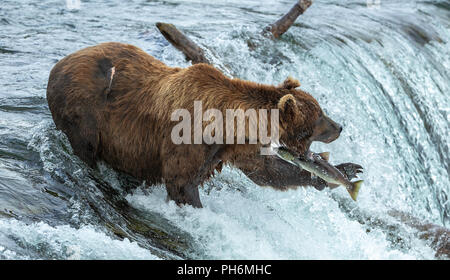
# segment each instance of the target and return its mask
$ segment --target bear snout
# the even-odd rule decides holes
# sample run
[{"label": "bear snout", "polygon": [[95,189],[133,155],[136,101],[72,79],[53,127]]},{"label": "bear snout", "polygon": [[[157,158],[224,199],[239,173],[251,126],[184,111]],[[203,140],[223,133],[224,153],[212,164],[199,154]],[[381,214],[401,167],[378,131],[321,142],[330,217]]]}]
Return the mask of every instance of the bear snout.
[{"label": "bear snout", "polygon": [[313,131],[311,138],[312,141],[318,141],[326,143],[330,143],[337,139],[340,135],[343,129],[342,125],[339,124],[333,121],[332,119],[325,115],[323,115],[318,119],[314,128]]}]

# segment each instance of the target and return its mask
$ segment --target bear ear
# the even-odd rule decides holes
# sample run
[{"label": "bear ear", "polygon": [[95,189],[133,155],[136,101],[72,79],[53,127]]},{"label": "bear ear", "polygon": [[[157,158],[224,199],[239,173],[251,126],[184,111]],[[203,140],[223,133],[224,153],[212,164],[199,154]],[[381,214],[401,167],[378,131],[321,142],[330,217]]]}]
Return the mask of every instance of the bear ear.
[{"label": "bear ear", "polygon": [[295,113],[297,110],[295,97],[291,94],[287,94],[283,96],[282,96],[279,101],[278,104],[278,108],[281,112],[282,114],[287,113]]},{"label": "bear ear", "polygon": [[300,86],[300,82],[292,77],[290,76],[278,87],[281,88],[288,89],[292,89],[296,88]]}]

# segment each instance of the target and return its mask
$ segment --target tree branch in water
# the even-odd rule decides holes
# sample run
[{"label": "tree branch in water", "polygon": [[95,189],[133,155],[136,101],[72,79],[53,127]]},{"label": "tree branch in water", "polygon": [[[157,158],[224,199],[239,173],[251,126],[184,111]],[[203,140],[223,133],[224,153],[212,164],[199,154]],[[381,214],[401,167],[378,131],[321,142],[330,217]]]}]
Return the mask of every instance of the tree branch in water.
[{"label": "tree branch in water", "polygon": [[263,33],[271,35],[274,39],[278,38],[288,30],[298,17],[300,15],[304,13],[309,6],[311,6],[312,2],[311,0],[299,0],[284,16],[274,23],[270,25],[265,28]]},{"label": "tree branch in water", "polygon": [[159,30],[162,34],[173,46],[179,50],[185,55],[187,60],[191,60],[192,64],[203,63],[211,64],[209,60],[205,56],[203,50],[199,46],[180,31],[172,24],[159,22],[155,24]]}]

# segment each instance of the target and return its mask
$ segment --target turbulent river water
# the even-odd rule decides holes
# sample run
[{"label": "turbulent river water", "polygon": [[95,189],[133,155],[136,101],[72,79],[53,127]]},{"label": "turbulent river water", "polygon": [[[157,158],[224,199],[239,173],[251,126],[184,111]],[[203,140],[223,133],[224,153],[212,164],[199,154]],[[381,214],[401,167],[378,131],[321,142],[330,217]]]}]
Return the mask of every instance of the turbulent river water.
[{"label": "turbulent river water", "polygon": [[[260,35],[262,29],[277,19],[291,7],[294,1],[217,0],[213,1],[83,0],[78,8],[61,0],[40,0],[20,1],[0,0],[0,259],[186,259],[436,259],[431,241],[420,237],[417,230],[398,221],[388,212],[395,210],[446,228],[450,222],[449,142],[450,94],[450,2],[437,0],[409,1],[380,1],[378,5],[367,5],[367,0],[331,1],[316,1],[279,40],[273,41]],[[162,185],[145,190],[131,179],[100,163],[97,170],[90,169],[75,156],[64,134],[56,130],[45,99],[48,74],[54,64],[64,56],[84,47],[107,41],[118,41],[134,44],[171,66],[189,66],[183,56],[164,39],[154,25],[159,21],[173,23],[204,48],[217,67],[236,77],[269,84],[278,84],[289,75],[299,79],[303,88],[316,97],[326,112],[345,127],[341,137],[331,144],[313,144],[313,151],[331,151],[331,163],[354,162],[364,166],[363,185],[356,203],[349,198],[344,188],[320,191],[310,187],[282,192],[257,186],[238,170],[229,166],[199,191],[204,208],[178,207],[172,202],[166,202],[166,191]]]}]

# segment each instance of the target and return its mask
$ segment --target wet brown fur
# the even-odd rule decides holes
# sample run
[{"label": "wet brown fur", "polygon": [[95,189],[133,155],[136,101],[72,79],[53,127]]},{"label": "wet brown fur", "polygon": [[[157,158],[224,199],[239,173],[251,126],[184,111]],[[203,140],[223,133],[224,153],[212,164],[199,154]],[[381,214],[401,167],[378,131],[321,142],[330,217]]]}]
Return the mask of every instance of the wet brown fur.
[{"label": "wet brown fur", "polygon": [[[225,109],[280,109],[280,141],[299,153],[305,152],[309,147],[313,133],[322,114],[319,104],[310,94],[296,88],[300,83],[291,77],[279,86],[264,85],[238,79],[230,79],[212,66],[205,64],[198,64],[185,68],[169,67],[138,48],[131,45],[116,43],[105,43],[78,51],[60,60],[51,71],[47,91],[47,98],[56,126],[67,135],[75,154],[92,167],[97,161],[103,160],[116,169],[132,175],[139,179],[146,180],[147,184],[166,183],[169,197],[179,204],[187,203],[201,208],[197,187],[213,174],[214,170],[227,163],[233,163],[239,167],[239,158],[248,158],[259,153],[260,145],[205,145],[176,145],[171,142],[171,130],[177,123],[170,120],[172,112],[176,109],[185,108],[193,115],[194,101],[203,101],[203,112],[210,108],[220,109],[225,119]],[[115,71],[111,74],[112,66]]]}]

